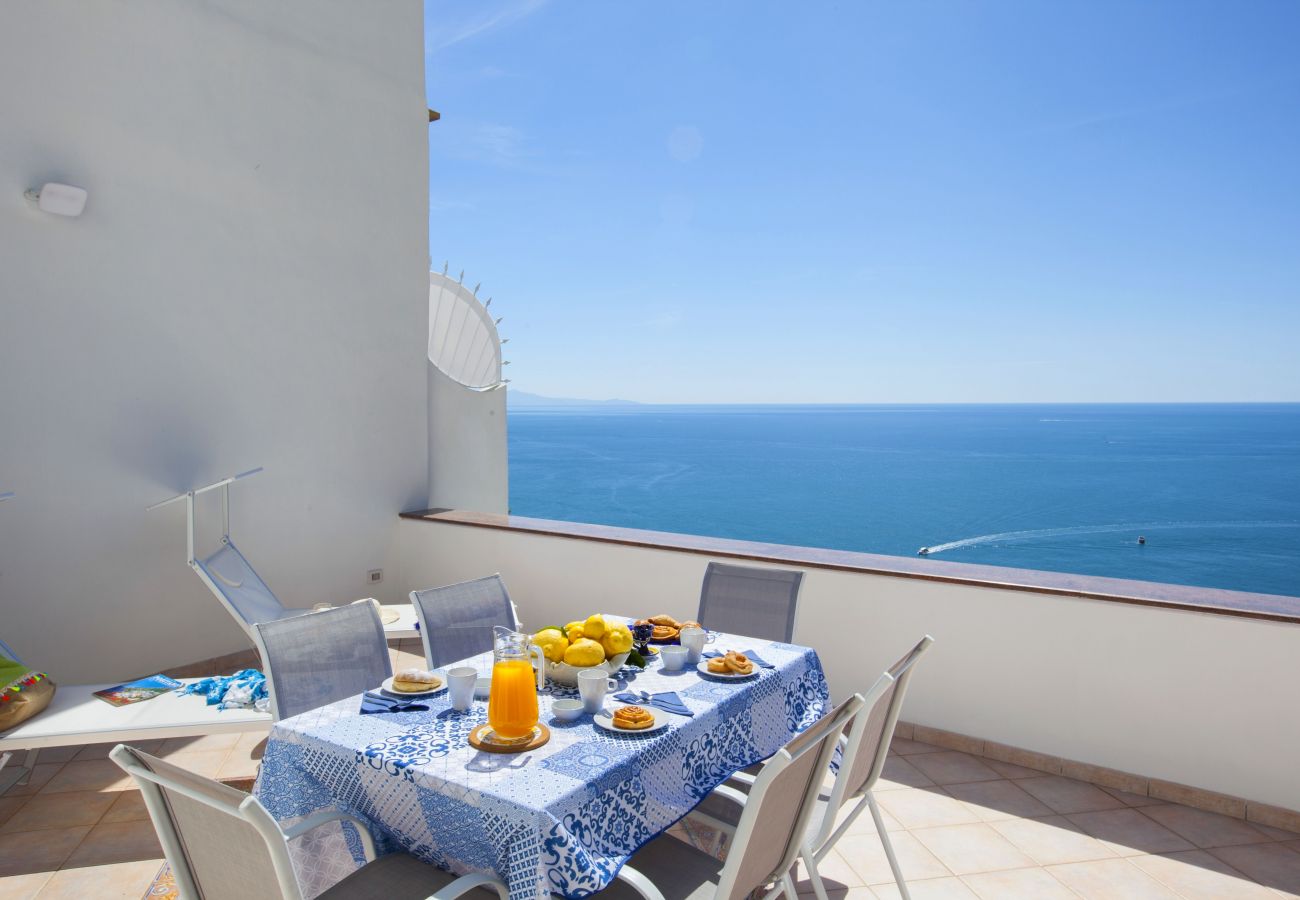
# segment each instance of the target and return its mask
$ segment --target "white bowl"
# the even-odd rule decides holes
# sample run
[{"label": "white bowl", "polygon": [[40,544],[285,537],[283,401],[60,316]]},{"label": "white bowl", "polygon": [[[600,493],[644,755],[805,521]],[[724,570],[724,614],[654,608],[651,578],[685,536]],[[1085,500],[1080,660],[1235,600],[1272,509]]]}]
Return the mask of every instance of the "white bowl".
[{"label": "white bowl", "polygon": [[613,677],[625,664],[631,652],[624,652],[607,659],[604,663],[597,666],[587,667],[575,667],[563,662],[546,661],[546,674],[549,679],[560,685],[577,686],[578,673],[587,669],[603,668]]},{"label": "white bowl", "polygon": [[582,715],[584,711],[582,701],[569,699],[562,699],[553,701],[551,708],[553,715],[558,719],[562,721],[574,721]]}]

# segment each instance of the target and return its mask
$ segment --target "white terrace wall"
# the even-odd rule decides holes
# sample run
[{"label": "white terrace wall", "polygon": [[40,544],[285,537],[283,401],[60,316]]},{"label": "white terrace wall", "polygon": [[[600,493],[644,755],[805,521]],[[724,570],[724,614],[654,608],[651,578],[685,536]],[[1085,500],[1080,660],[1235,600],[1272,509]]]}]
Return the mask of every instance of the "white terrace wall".
[{"label": "white terrace wall", "polygon": [[[422,506],[427,498],[427,135],[421,2],[349,3],[312,0],[103,0],[0,3],[0,414],[0,487],[19,494],[0,508],[0,634],[26,658],[64,681],[122,678],[243,648],[244,637],[185,565],[182,507],[144,513],[148,503],[232,472],[262,464],[267,472],[234,489],[235,538],[286,604],[299,606],[371,595],[396,600],[395,510]],[[85,215],[75,220],[40,213],[23,200],[23,191],[47,181],[64,181],[90,190]],[[389,577],[375,590],[366,585],[365,572],[383,566]]]},{"label": "white terrace wall", "polygon": [[[1295,773],[1295,748],[1300,747],[1300,712],[1292,690],[1300,681],[1299,627],[1278,623],[912,579],[814,569],[806,570],[794,640],[818,649],[836,695],[862,689],[927,631],[937,640],[912,682],[905,712],[907,720],[1062,757],[1227,793],[1257,801],[1300,810],[1300,782]],[[459,525],[403,520],[401,528],[405,575],[412,590],[501,572],[527,627],[565,621],[593,611],[645,615],[666,612],[680,618],[694,615],[707,556]]]}]

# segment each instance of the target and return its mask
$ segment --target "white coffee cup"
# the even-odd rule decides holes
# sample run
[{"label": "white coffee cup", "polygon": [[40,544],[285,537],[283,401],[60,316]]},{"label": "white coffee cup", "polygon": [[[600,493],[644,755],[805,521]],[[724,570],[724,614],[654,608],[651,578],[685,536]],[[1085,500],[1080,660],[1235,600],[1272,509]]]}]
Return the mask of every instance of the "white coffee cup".
[{"label": "white coffee cup", "polygon": [[593,714],[600,711],[603,706],[604,698],[607,692],[617,690],[618,686],[617,682],[608,677],[608,671],[603,668],[593,668],[580,671],[577,677],[579,691],[585,712]]},{"label": "white coffee cup", "polygon": [[664,671],[680,671],[688,660],[691,652],[686,646],[667,645],[660,647],[660,656]]},{"label": "white coffee cup", "polygon": [[461,711],[469,709],[474,698],[475,686],[478,674],[474,668],[468,667],[458,667],[447,670],[447,679],[451,704],[454,709]]},{"label": "white coffee cup", "polygon": [[690,627],[681,630],[679,637],[681,646],[689,650],[688,663],[697,664],[701,660],[704,647],[708,643],[709,633],[701,628]]}]

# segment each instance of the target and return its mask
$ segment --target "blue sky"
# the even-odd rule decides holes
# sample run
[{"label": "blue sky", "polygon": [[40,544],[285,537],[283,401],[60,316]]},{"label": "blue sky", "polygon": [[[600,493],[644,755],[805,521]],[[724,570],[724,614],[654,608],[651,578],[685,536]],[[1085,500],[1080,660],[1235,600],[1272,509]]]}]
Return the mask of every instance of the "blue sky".
[{"label": "blue sky", "polygon": [[1300,3],[1126,2],[658,3],[428,0],[426,11],[428,97],[444,118],[430,127],[430,252],[496,299],[514,387],[547,395],[668,402],[927,402],[1300,400]]}]

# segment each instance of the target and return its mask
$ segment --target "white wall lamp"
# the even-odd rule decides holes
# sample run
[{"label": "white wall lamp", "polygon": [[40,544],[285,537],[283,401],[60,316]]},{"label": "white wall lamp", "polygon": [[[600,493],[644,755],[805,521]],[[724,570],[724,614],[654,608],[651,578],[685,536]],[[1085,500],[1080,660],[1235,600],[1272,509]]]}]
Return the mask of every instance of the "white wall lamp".
[{"label": "white wall lamp", "polygon": [[82,188],[60,183],[46,183],[39,190],[31,189],[24,192],[24,196],[41,210],[50,213],[63,216],[76,217],[82,215],[89,192]]}]

